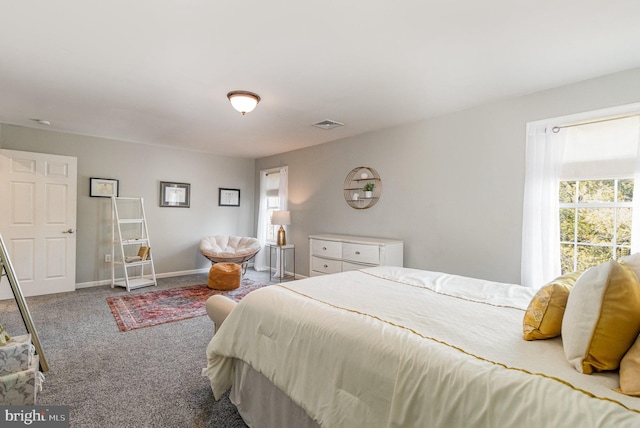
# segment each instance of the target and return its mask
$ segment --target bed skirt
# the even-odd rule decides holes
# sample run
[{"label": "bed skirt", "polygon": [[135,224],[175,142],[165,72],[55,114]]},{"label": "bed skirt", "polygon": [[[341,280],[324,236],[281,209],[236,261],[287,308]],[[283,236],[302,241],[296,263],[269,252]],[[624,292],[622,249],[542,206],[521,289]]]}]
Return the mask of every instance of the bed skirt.
[{"label": "bed skirt", "polygon": [[241,416],[247,425],[251,427],[294,428],[318,428],[319,426],[307,413],[264,376],[242,361],[235,359],[235,376],[229,399],[237,408]]}]

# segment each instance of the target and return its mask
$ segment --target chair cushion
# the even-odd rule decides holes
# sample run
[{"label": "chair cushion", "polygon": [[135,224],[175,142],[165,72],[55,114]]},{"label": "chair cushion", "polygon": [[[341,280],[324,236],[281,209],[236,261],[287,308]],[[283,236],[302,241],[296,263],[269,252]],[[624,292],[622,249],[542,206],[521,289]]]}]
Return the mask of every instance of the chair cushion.
[{"label": "chair cushion", "polygon": [[206,257],[215,262],[242,262],[247,260],[254,256],[262,247],[256,238],[222,235],[204,237],[200,243],[200,251]]}]

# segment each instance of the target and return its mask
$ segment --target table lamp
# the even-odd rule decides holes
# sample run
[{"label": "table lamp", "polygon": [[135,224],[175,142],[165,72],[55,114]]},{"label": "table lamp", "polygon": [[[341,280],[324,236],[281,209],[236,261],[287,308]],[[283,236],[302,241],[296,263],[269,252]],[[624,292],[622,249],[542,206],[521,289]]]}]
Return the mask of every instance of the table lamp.
[{"label": "table lamp", "polygon": [[286,210],[273,211],[271,222],[272,225],[281,225],[277,235],[277,246],[286,245],[286,238],[285,231],[283,225],[291,225],[291,218],[290,211]]}]

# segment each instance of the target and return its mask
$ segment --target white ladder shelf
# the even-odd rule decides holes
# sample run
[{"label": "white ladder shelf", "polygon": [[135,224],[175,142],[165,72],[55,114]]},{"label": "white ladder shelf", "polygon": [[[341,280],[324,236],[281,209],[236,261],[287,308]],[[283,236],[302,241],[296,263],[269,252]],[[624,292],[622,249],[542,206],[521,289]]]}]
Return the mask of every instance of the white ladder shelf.
[{"label": "white ladder shelf", "polygon": [[[112,197],[112,233],[111,288],[117,286],[126,288],[127,292],[134,289],[153,285],[157,285],[156,277],[147,224],[143,198]],[[116,267],[122,267],[123,277],[116,278]],[[141,256],[143,247],[149,248],[147,254]]]}]

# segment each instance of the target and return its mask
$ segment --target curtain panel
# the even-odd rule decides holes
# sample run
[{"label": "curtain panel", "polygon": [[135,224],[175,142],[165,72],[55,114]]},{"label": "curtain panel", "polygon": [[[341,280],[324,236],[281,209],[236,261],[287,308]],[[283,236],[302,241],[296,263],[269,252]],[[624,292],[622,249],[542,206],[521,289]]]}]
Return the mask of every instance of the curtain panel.
[{"label": "curtain panel", "polygon": [[562,129],[556,133],[552,131],[551,126],[529,124],[527,129],[525,183],[524,194],[522,242],[521,277],[521,282],[523,286],[538,288],[561,274],[560,250],[559,201],[559,182],[566,138],[566,131]]}]

